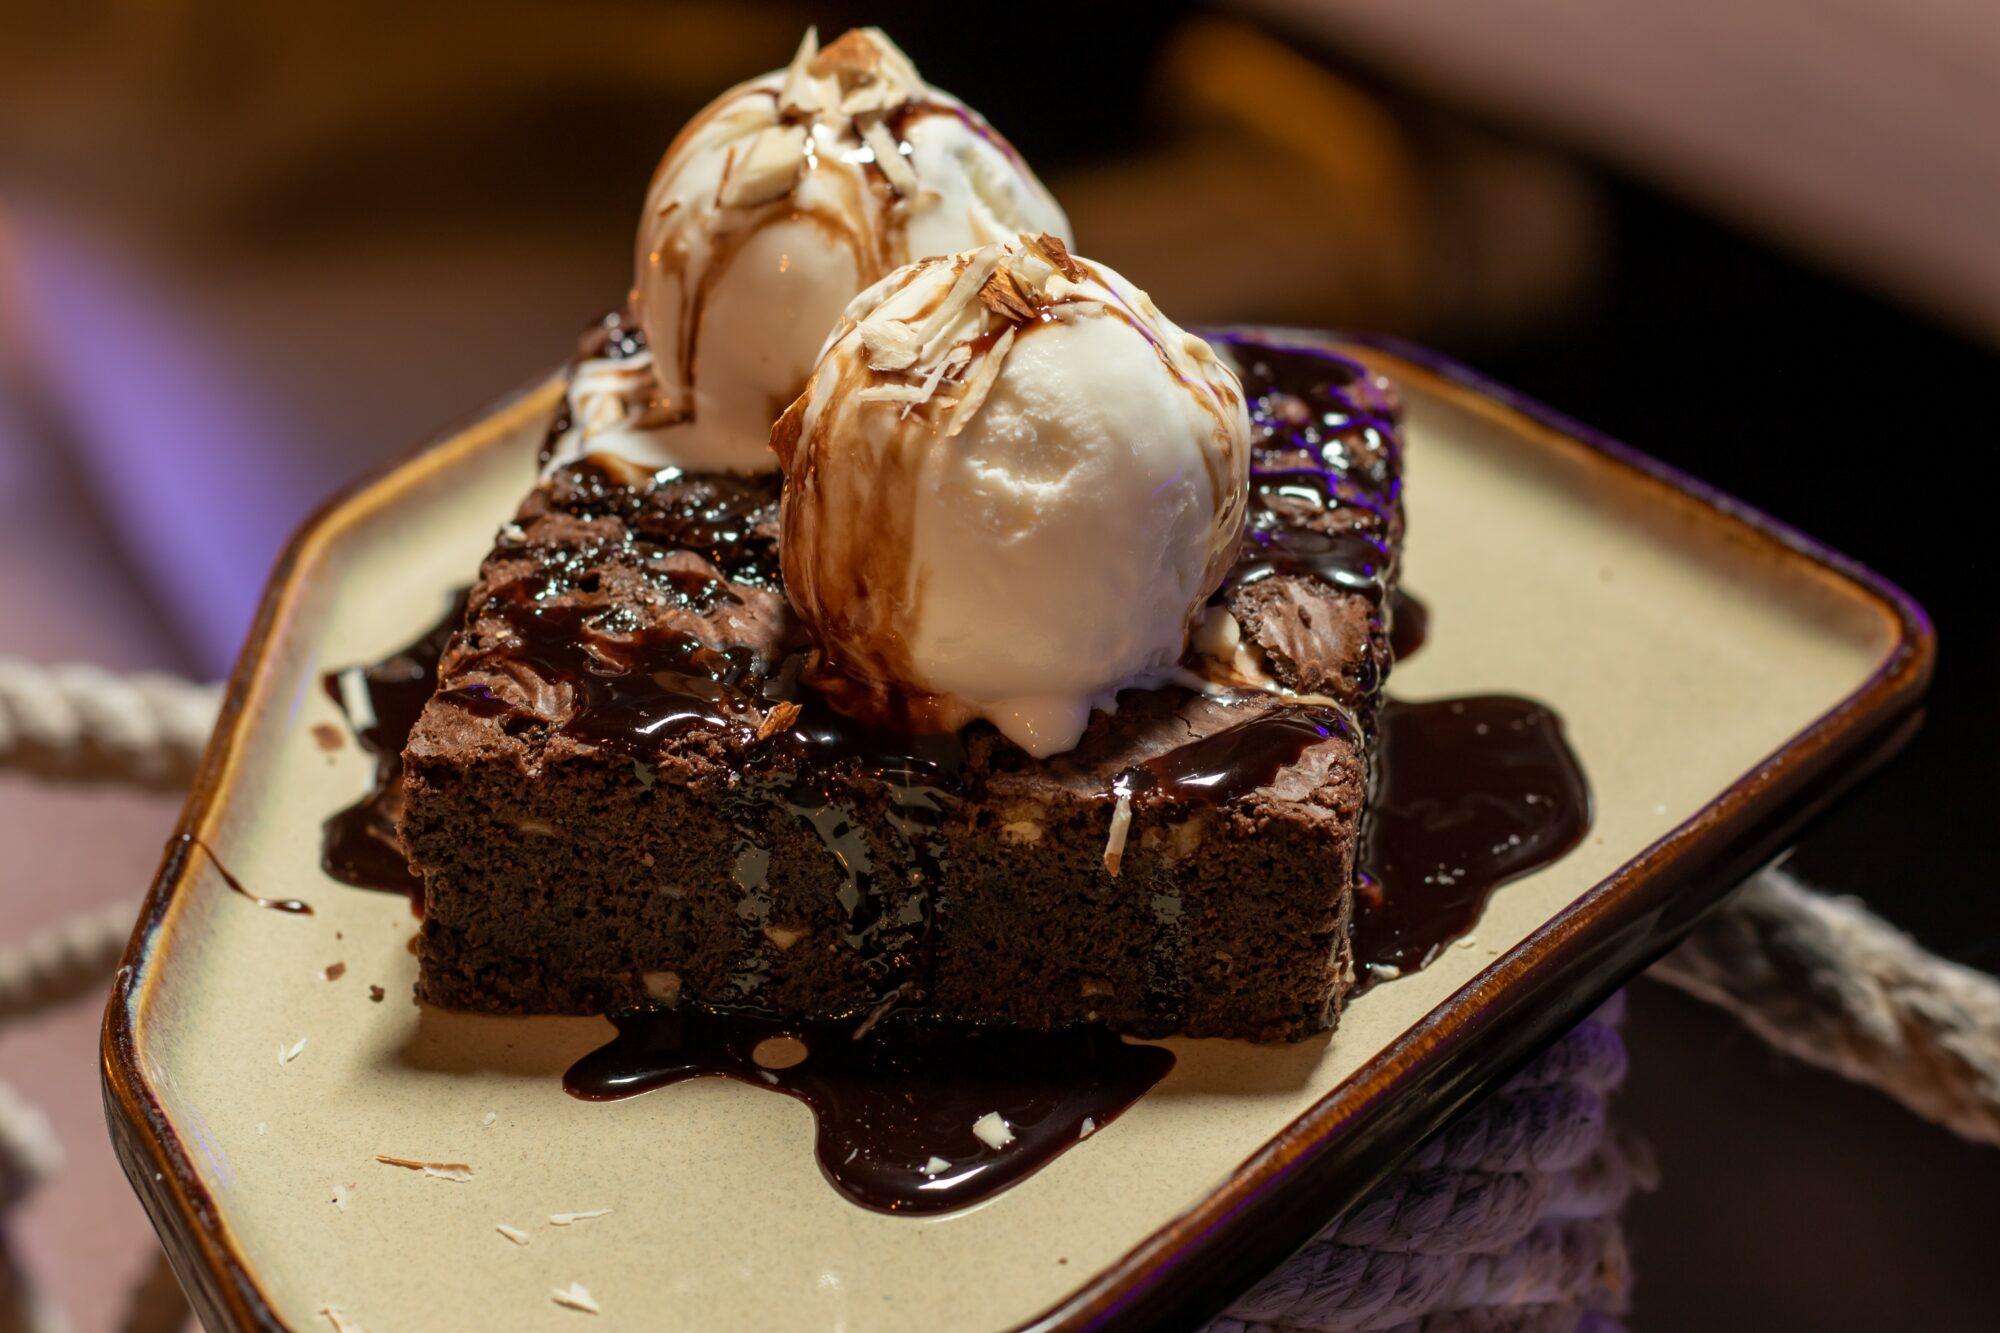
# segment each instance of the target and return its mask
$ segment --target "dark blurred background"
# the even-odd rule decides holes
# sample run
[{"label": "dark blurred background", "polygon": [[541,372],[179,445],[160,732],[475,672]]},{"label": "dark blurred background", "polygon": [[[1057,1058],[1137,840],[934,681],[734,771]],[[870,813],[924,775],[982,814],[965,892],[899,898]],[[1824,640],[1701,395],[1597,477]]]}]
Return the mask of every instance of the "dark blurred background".
[{"label": "dark blurred background", "polygon": [[[1929,606],[1944,644],[1928,726],[1909,750],[1802,845],[1797,864],[1824,886],[1860,895],[1941,953],[1987,970],[2000,965],[2000,916],[1984,799],[2000,788],[2000,629],[1990,555],[2000,321],[2000,7],[1947,0],[1429,0],[1267,0],[1245,5],[815,5],[502,0],[432,4],[0,0],[0,654],[219,675],[228,666],[275,548],[323,495],[555,364],[585,322],[623,296],[637,206],[651,166],[681,121],[727,83],[784,62],[804,24],[884,23],[931,79],[980,107],[1021,149],[1068,207],[1083,251],[1118,265],[1182,322],[1266,320],[1384,330],[1430,344],[1727,489],[1871,564]],[[1967,1147],[1865,1092],[1779,1059],[1718,1014],[1639,982],[1624,1121],[1655,1145],[1665,1181],[1633,1214],[1638,1329],[1990,1329],[2000,1226],[2000,1154]],[[18,1246],[84,1329],[112,1328],[149,1236],[102,1142],[92,1058],[95,1013],[0,1039],[0,1070],[58,1113],[71,1167],[25,1211]],[[143,886],[174,814],[171,800],[40,789],[0,777],[0,928],[10,933]]]}]

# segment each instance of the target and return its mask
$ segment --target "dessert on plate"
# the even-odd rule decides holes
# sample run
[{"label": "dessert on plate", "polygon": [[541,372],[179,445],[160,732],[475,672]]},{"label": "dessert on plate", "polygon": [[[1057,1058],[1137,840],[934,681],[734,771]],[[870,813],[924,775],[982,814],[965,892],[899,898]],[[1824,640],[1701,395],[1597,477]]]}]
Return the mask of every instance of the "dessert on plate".
[{"label": "dessert on plate", "polygon": [[1401,529],[1397,407],[1385,382],[1329,351],[1184,332],[1117,271],[1075,252],[1060,210],[1014,151],[971,110],[927,85],[882,33],[859,29],[717,99],[671,146],[647,195],[631,303],[585,336],[533,488],[483,564],[407,751],[401,838],[424,888],[419,999],[475,1011],[601,1013],[655,1004],[864,1021],[891,1003],[955,1020],[1044,1030],[1092,1021],[1126,1033],[1295,1038],[1332,1026],[1354,978],[1349,934]]}]

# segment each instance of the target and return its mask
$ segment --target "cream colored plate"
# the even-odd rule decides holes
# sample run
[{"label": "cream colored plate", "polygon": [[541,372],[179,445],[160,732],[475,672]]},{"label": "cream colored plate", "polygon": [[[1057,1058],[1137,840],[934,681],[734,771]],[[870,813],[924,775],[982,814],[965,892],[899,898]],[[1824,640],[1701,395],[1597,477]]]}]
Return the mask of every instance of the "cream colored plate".
[{"label": "cream colored plate", "polygon": [[[1897,595],[1461,383],[1383,352],[1367,352],[1409,396],[1407,585],[1432,607],[1432,640],[1393,682],[1403,698],[1495,691],[1534,695],[1559,709],[1596,793],[1596,827],[1574,855],[1500,893],[1473,936],[1422,973],[1378,988],[1353,1005],[1336,1036],[1282,1048],[1177,1040],[1174,1072],[1119,1120],[1017,1187],[966,1212],[928,1220],[880,1216],[843,1201],[816,1172],[804,1106],[723,1080],[700,1080],[615,1104],[584,1104],[561,1091],[561,1069],[611,1033],[602,1020],[485,1019],[421,1010],[411,1002],[413,917],[401,898],[338,886],[318,870],[320,823],[368,785],[371,762],[350,743],[328,754],[311,728],[342,720],[317,686],[322,671],[382,656],[431,623],[523,495],[555,387],[546,385],[330,508],[301,535],[277,576],[188,821],[254,893],[309,900],[315,916],[282,916],[235,896],[200,856],[169,855],[106,1022],[107,1096],[122,1153],[209,1322],[324,1327],[326,1304],[364,1330],[611,1328],[992,1328],[1018,1324],[1064,1303],[1077,1319],[1162,1291],[1214,1301],[1287,1244],[1516,1055],[1660,946],[1719,885],[1695,872],[1768,849],[1851,756],[1909,710],[1929,664],[1927,627]],[[463,1183],[376,1163],[376,1154],[470,1164]],[[561,1309],[550,1292],[577,1282],[603,1313]],[[608,1215],[557,1227],[550,1215],[596,1209]]]}]

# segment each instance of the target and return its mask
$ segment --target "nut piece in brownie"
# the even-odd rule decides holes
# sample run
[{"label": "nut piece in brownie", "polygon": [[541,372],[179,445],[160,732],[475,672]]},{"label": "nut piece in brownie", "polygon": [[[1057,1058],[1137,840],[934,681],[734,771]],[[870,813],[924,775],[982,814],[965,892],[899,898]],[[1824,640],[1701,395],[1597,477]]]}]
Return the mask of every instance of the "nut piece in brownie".
[{"label": "nut piece in brownie", "polygon": [[[1223,338],[1240,366],[1252,424],[1249,513],[1240,548],[1186,659],[1208,685],[1124,691],[1070,751],[1037,761],[985,723],[932,734],[851,719],[829,703],[824,662],[784,594],[778,560],[779,478],[636,472],[611,460],[556,461],[487,559],[408,750],[403,841],[426,886],[419,999],[486,1012],[602,1012],[669,998],[813,1015],[860,1013],[893,994],[957,1018],[1046,1028],[1091,1019],[1131,1033],[1291,1038],[1329,1027],[1352,980],[1348,940],[1371,727],[1387,660],[1387,620],[1401,534],[1396,408],[1384,382],[1331,351]],[[643,345],[628,332],[602,347],[612,358]]]}]

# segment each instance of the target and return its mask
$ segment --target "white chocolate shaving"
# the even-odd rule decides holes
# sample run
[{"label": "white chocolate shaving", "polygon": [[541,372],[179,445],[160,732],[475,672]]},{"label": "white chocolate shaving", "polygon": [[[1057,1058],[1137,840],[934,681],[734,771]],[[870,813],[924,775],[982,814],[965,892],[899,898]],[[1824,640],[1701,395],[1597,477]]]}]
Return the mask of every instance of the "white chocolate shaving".
[{"label": "white chocolate shaving", "polygon": [[[947,438],[961,433],[978,414],[1000,373],[1020,327],[1039,312],[1063,322],[1100,312],[1105,304],[1084,285],[1063,277],[1039,238],[1022,234],[960,256],[950,284],[921,319],[900,318],[878,311],[858,317],[857,327],[868,369],[888,378],[856,390],[857,402],[899,404],[905,417],[916,408],[937,399],[955,403],[942,428]],[[995,317],[1008,323],[983,357],[975,357],[971,342],[990,330]],[[968,366],[971,373],[955,395],[944,387]],[[879,154],[888,150],[885,130],[869,138]]]},{"label": "white chocolate shaving", "polygon": [[958,435],[977,413],[996,379],[1015,338],[1015,329],[1011,327],[1005,330],[989,352],[981,361],[968,382],[963,396],[955,406],[945,429],[945,436],[950,437]]},{"label": "white chocolate shaving", "polygon": [[864,348],[869,353],[869,368],[880,371],[904,370],[913,365],[922,347],[923,338],[909,324],[883,317],[872,317],[862,321],[859,330]]},{"label": "white chocolate shaving", "polygon": [[869,115],[878,115],[901,104],[907,97],[901,90],[884,81],[872,80],[847,91],[841,98],[838,109],[841,114],[856,118]]},{"label": "white chocolate shaving", "polygon": [[999,264],[1002,252],[998,245],[990,245],[973,252],[943,299],[918,328],[918,337],[924,348],[924,361],[930,360],[935,341],[953,325],[968,307],[976,304],[978,292]]},{"label": "white chocolate shaving", "polygon": [[1037,295],[1044,295],[1049,282],[1059,277],[1054,267],[1039,255],[1032,252],[1023,252],[1013,257],[1009,266],[1015,279],[1026,289]]},{"label": "white chocolate shaving", "polygon": [[469,1164],[456,1162],[439,1162],[405,1158],[377,1153],[374,1160],[383,1164],[420,1172],[426,1176],[460,1183],[469,1182],[473,1177],[473,1171]]},{"label": "white chocolate shaving", "polygon": [[1132,821],[1131,802],[1129,793],[1119,792],[1110,825],[1103,860],[1107,873],[1114,878],[1119,875]]},{"label": "white chocolate shaving", "polygon": [[[938,394],[940,385],[945,375],[955,371],[970,359],[970,350],[961,344],[953,348],[949,354],[934,364],[920,386],[921,396],[916,402],[928,401]],[[913,403],[904,408],[905,415],[917,404]],[[956,393],[943,395],[948,399],[956,398]]]},{"label": "white chocolate shaving", "polygon": [[982,1116],[973,1125],[973,1133],[990,1147],[997,1150],[1013,1142],[1015,1137],[1010,1125],[998,1111],[992,1111]]},{"label": "white chocolate shaving", "polygon": [[[986,312],[978,294],[1004,257],[1000,246],[987,246],[972,254],[935,307],[917,324],[876,313],[860,320],[858,330],[870,370],[887,374],[903,373],[922,376],[916,384],[892,382],[869,385],[856,392],[857,401],[899,403],[907,410],[937,397],[943,381],[973,359],[964,338],[978,334]],[[959,396],[946,434],[955,434],[978,408],[1012,341],[1013,329],[1007,330],[976,371],[964,394]]]},{"label": "white chocolate shaving", "polygon": [[560,1306],[588,1314],[595,1315],[601,1312],[599,1305],[584,1286],[573,1280],[566,1288],[553,1289],[551,1299]]},{"label": "white chocolate shaving", "polygon": [[923,81],[912,61],[881,27],[871,25],[862,30],[875,46],[880,64],[879,79],[893,85],[899,85],[912,92],[924,87]]},{"label": "white chocolate shaving", "polygon": [[551,1214],[549,1220],[552,1225],[567,1227],[579,1221],[594,1219],[608,1215],[612,1211],[609,1207],[589,1210]]},{"label": "white chocolate shaving", "polygon": [[855,399],[861,402],[890,402],[914,405],[927,401],[932,390],[924,384],[885,383],[866,386],[856,392]]},{"label": "white chocolate shaving", "polygon": [[806,128],[798,125],[779,125],[762,130],[751,142],[722,183],[718,202],[728,207],[747,207],[769,202],[790,193],[803,170],[805,160]]},{"label": "white chocolate shaving", "polygon": [[779,105],[786,109],[810,113],[820,109],[817,85],[808,72],[808,67],[818,52],[817,26],[809,26],[786,71],[780,88]]},{"label": "white chocolate shaving", "polygon": [[339,673],[338,680],[342,708],[355,732],[362,732],[374,726],[377,720],[372,704],[371,692],[365,675],[361,668],[350,668]]},{"label": "white chocolate shaving", "polygon": [[914,170],[902,155],[900,146],[888,129],[879,119],[870,119],[860,124],[861,137],[873,152],[876,163],[892,187],[899,195],[910,196],[919,190],[919,182]]},{"label": "white chocolate shaving", "polygon": [[618,360],[597,358],[578,365],[569,390],[571,413],[576,431],[584,443],[598,435],[641,425],[648,411],[648,397],[654,383],[653,360],[649,349]]}]

